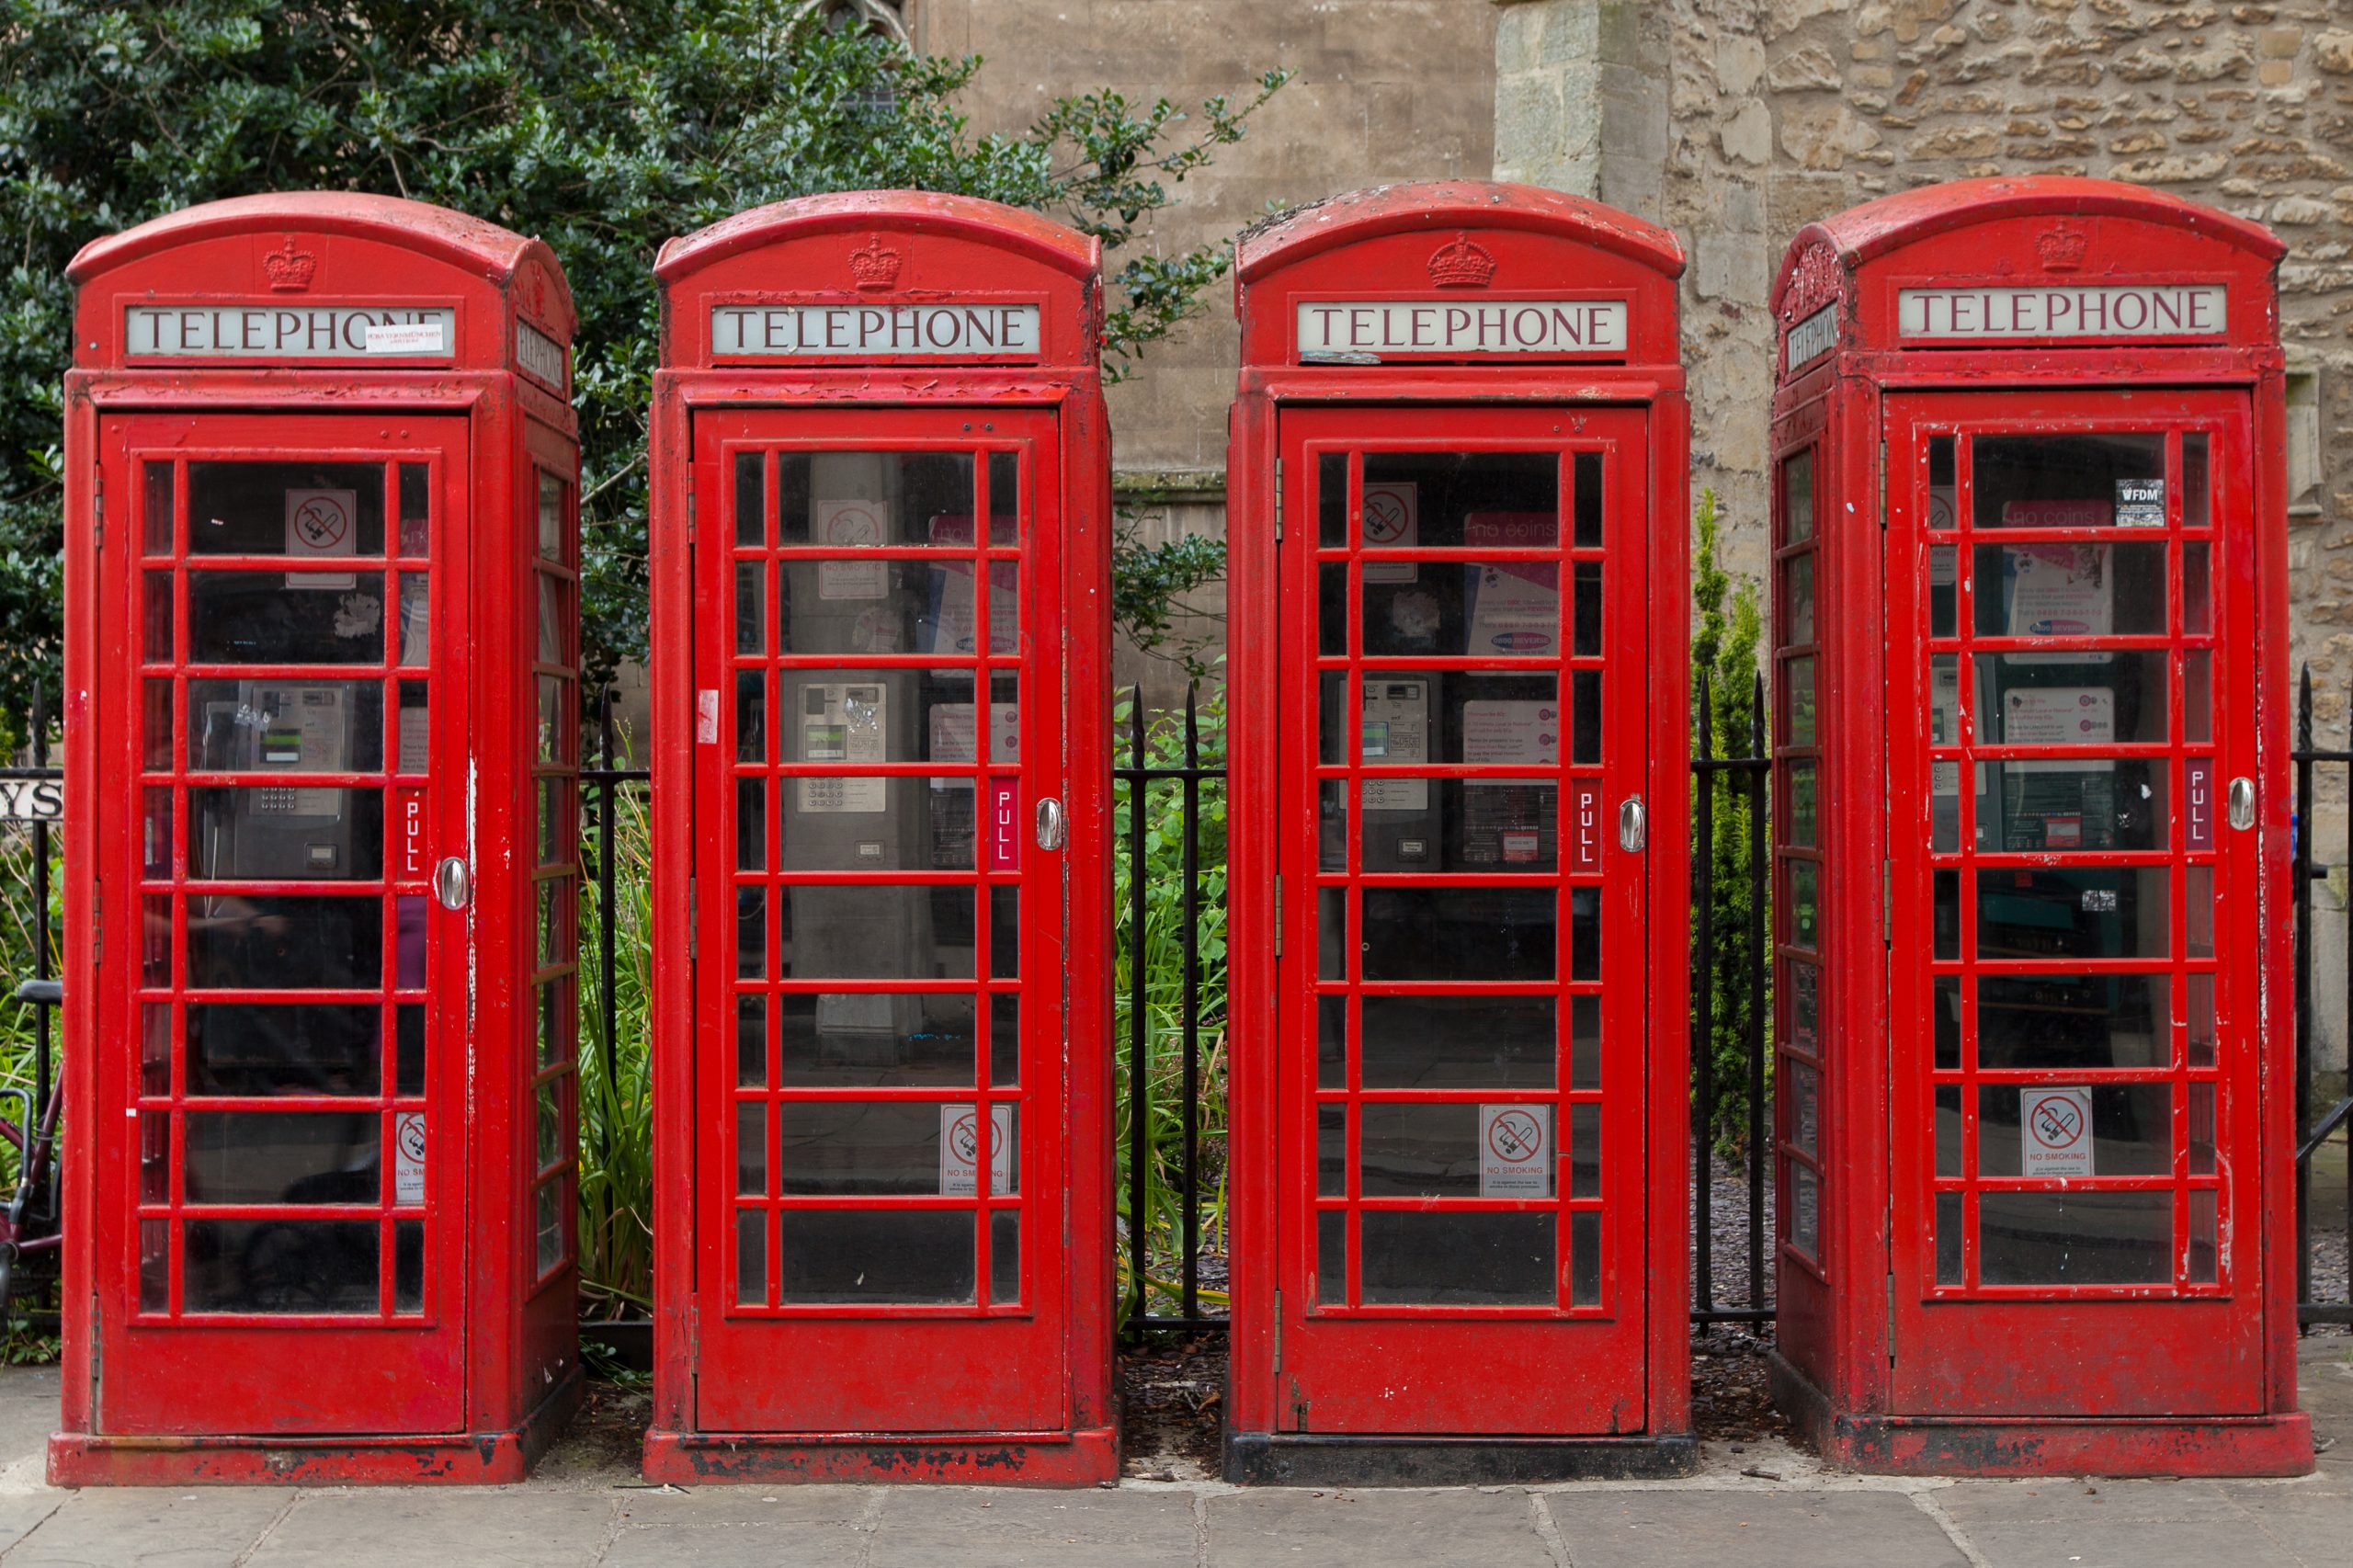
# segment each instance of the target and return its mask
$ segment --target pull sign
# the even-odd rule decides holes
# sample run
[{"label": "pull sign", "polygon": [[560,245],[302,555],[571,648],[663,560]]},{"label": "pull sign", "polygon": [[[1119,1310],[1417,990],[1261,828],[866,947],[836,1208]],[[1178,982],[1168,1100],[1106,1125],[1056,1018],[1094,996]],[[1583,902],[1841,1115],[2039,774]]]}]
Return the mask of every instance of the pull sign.
[{"label": "pull sign", "polygon": [[720,702],[718,691],[713,687],[698,690],[696,702],[697,722],[696,737],[698,744],[713,745],[718,744],[719,735]]},{"label": "pull sign", "polygon": [[[977,1108],[970,1103],[950,1103],[940,1106],[939,1194],[949,1197],[976,1197],[980,1156]],[[1015,1140],[1014,1108],[1008,1104],[994,1104],[990,1108],[989,1184],[992,1195],[1007,1195],[1015,1190]]]},{"label": "pull sign", "polygon": [[1601,868],[1601,820],[1602,807],[1599,790],[1596,785],[1580,783],[1572,787],[1573,870],[1580,872],[1598,871]]},{"label": "pull sign", "polygon": [[392,790],[391,803],[393,819],[393,877],[396,881],[415,883],[426,880],[432,873],[426,844],[426,813],[424,790],[410,788]]},{"label": "pull sign", "polygon": [[2193,852],[2212,848],[2213,834],[2212,764],[2210,760],[2192,758],[2184,763],[2184,809],[2186,846]]},{"label": "pull sign", "polygon": [[395,1203],[401,1205],[421,1205],[426,1199],[426,1119],[424,1112],[399,1112],[395,1117]]},{"label": "pull sign", "polygon": [[989,779],[989,869],[995,872],[1011,872],[1019,870],[1020,842],[1019,826],[1019,782],[1017,777],[998,777]]}]

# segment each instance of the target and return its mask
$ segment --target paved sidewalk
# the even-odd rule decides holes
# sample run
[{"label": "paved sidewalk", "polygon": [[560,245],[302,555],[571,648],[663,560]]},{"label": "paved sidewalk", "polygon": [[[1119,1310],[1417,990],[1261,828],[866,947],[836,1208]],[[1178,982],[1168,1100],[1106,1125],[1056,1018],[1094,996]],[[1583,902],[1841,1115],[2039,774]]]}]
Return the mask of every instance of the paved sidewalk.
[{"label": "paved sidewalk", "polygon": [[2353,1340],[2333,1335],[2306,1342],[2303,1399],[2329,1447],[2314,1476],[2290,1482],[1916,1482],[1825,1474],[1804,1455],[1772,1442],[1709,1447],[1706,1472],[1688,1481],[1415,1491],[1241,1491],[1211,1483],[1127,1483],[1115,1489],[1070,1493],[885,1487],[647,1489],[593,1437],[559,1449],[531,1483],[505,1489],[222,1489],[58,1492],[41,1484],[41,1442],[56,1413],[53,1369],[0,1370],[0,1568],[436,1568],[454,1564],[515,1568],[2167,1568],[2171,1565],[2353,1568]]}]

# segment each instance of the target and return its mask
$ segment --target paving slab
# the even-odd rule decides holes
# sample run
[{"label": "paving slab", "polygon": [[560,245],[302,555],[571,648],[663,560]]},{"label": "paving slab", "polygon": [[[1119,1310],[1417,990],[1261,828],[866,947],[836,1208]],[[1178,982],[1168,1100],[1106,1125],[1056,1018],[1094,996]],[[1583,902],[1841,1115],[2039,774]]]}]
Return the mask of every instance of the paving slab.
[{"label": "paving slab", "polygon": [[207,1487],[193,1489],[95,1489],[48,1494],[62,1499],[54,1510],[6,1553],[6,1568],[232,1568],[293,1501],[285,1489]]},{"label": "paving slab", "polygon": [[623,1528],[605,1555],[596,1560],[599,1568],[856,1568],[868,1538],[861,1531],[839,1523],[781,1519],[770,1525],[744,1524]]},{"label": "paving slab", "polygon": [[1193,1568],[1199,1552],[1192,1496],[1188,1493],[1117,1490],[1060,1492],[908,1488],[892,1490],[882,1504],[868,1560],[869,1568]]},{"label": "paving slab", "polygon": [[429,1488],[328,1489],[300,1492],[290,1513],[248,1560],[252,1568],[418,1568],[419,1564],[467,1564],[469,1568],[585,1568],[595,1562],[611,1530],[615,1505],[608,1495],[577,1491],[535,1491],[515,1488]]},{"label": "paving slab", "polygon": [[1817,1568],[1969,1568],[1968,1561],[1938,1522],[1903,1494],[1878,1492],[1811,1493],[1641,1489],[1601,1493],[1551,1492],[1540,1496],[1575,1568],[1726,1568],[1730,1565],[1800,1563]]},{"label": "paving slab", "polygon": [[615,1490],[621,1528],[760,1528],[782,1523],[855,1525],[876,1501],[877,1488],[847,1484],[729,1485],[672,1489],[628,1487]]},{"label": "paving slab", "polygon": [[2163,1523],[2245,1518],[2245,1511],[2225,1483],[2208,1480],[2135,1480],[2053,1477],[2029,1480],[1962,1482],[1936,1491],[1936,1501],[1963,1528],[2022,1521],[2092,1526],[2127,1522]]},{"label": "paving slab", "polygon": [[27,1458],[45,1457],[47,1439],[58,1426],[60,1408],[60,1370],[55,1367],[10,1368],[0,1379],[0,1469]]},{"label": "paving slab", "polygon": [[1390,1562],[1421,1568],[1554,1568],[1552,1553],[1538,1532],[1535,1514],[1527,1493],[1515,1489],[1347,1492],[1279,1489],[1207,1498],[1210,1568],[1365,1568],[1369,1563]]}]

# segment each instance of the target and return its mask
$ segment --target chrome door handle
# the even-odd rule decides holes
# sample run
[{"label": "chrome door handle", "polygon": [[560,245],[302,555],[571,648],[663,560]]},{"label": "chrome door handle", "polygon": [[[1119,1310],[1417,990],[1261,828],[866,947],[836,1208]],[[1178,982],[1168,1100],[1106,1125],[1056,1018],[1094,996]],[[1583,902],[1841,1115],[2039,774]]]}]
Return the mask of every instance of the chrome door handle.
[{"label": "chrome door handle", "polygon": [[1643,851],[1647,841],[1647,819],[1646,807],[1641,796],[1629,796],[1620,805],[1619,812],[1619,839],[1622,849],[1630,853]]},{"label": "chrome door handle", "polygon": [[1058,799],[1049,797],[1039,800],[1035,814],[1035,838],[1039,849],[1048,851],[1060,851],[1066,843],[1066,819],[1064,810]]},{"label": "chrome door handle", "polygon": [[2228,787],[2227,801],[2227,823],[2233,829],[2244,831],[2254,826],[2256,812],[2256,790],[2254,782],[2249,777],[2242,776],[2233,779]]},{"label": "chrome door handle", "polygon": [[460,911],[469,906],[472,892],[470,868],[462,858],[449,857],[440,860],[435,875],[435,890],[441,904],[446,910]]}]

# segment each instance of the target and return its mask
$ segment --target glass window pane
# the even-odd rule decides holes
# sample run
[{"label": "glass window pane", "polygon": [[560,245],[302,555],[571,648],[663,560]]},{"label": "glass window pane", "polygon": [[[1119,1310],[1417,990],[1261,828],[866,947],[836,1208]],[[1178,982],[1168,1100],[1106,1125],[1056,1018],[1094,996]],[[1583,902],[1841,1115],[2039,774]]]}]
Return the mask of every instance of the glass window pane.
[{"label": "glass window pane", "polygon": [[1018,1303],[1023,1298],[1021,1284],[1020,1215],[1017,1210],[994,1212],[990,1218],[991,1230],[990,1240],[991,1262],[990,1293],[993,1301],[1002,1304]]},{"label": "glass window pane", "polygon": [[1552,1305],[1556,1301],[1557,1215],[1550,1212],[1416,1211],[1363,1210],[1359,1216],[1362,1249],[1361,1300],[1366,1305]]},{"label": "glass window pane", "polygon": [[1931,529],[1949,529],[1957,527],[1956,480],[1956,438],[1949,435],[1932,437],[1928,443],[1929,495],[1928,526]]},{"label": "glass window pane", "polygon": [[170,662],[175,656],[174,638],[173,574],[169,572],[151,572],[142,574],[142,658],[149,663]]},{"label": "glass window pane", "polygon": [[219,894],[187,897],[188,984],[199,988],[370,989],[381,983],[383,954],[381,902],[374,897],[323,897],[247,894]]},{"label": "glass window pane", "polygon": [[1602,1215],[1592,1211],[1578,1211],[1570,1216],[1571,1266],[1571,1304],[1579,1307],[1598,1306],[1601,1299],[1600,1231]]},{"label": "glass window pane", "polygon": [[1316,457],[1316,512],[1319,521],[1319,545],[1324,548],[1339,548],[1347,545],[1347,455],[1344,452],[1324,452]]},{"label": "glass window pane", "polygon": [[[779,563],[778,581],[778,651],[799,654],[920,653],[970,655],[978,645],[975,570],[969,561],[918,562],[883,561],[851,562],[790,561]],[[1012,653],[1019,647],[1018,562],[1001,561],[989,563],[989,637],[991,653]]]},{"label": "glass window pane", "polygon": [[767,915],[767,889],[763,884],[736,888],[735,926],[736,977],[756,979],[768,973],[768,946]]},{"label": "glass window pane", "polygon": [[[2042,542],[2019,545],[1981,545],[1975,550],[1972,587],[1974,630],[1978,636],[2052,637],[2079,638],[2115,635],[2165,635],[2169,630],[2166,548],[2163,543]],[[2011,665],[2106,664],[2106,658],[2052,652],[2006,655]]]},{"label": "glass window pane", "polygon": [[2116,760],[1983,762],[1973,770],[1984,793],[1976,802],[1976,836],[1980,849],[2015,851],[2163,849],[2169,846],[2171,825],[2168,802],[2171,765],[2164,759],[2128,758]]},{"label": "glass window pane", "polygon": [[790,1086],[971,1086],[975,1081],[975,999],[970,992],[927,993],[858,992],[788,994],[777,997],[781,1021],[781,1084]]},{"label": "glass window pane", "polygon": [[404,1003],[395,1006],[395,1093],[401,1096],[415,1097],[426,1094],[426,1008],[422,1004]]},{"label": "glass window pane", "polygon": [[[1993,1176],[2160,1176],[2171,1173],[2173,1146],[2171,1091],[2164,1083],[2080,1086],[2040,1085],[1981,1085],[1979,1090],[1978,1155],[1980,1175]],[[2090,1114],[2087,1126],[2081,1112],[2087,1096]],[[2032,1138],[2021,1136],[2025,1123],[2031,1123]]]},{"label": "glass window pane", "polygon": [[565,483],[554,475],[540,470],[537,474],[537,550],[541,558],[555,562],[565,561]]},{"label": "glass window pane", "polygon": [[734,1189],[738,1195],[763,1196],[767,1190],[767,1101],[738,1102],[735,1114],[734,1142],[736,1182]]},{"label": "glass window pane", "polygon": [[976,1273],[974,1216],[968,1210],[827,1210],[789,1209],[780,1211],[779,1272],[782,1301],[790,1304],[904,1302],[938,1304],[970,1303],[974,1300]]},{"label": "glass window pane", "polygon": [[421,1313],[424,1306],[425,1229],[423,1221],[405,1220],[394,1222],[394,1312],[403,1314]]},{"label": "glass window pane", "polygon": [[1811,746],[1816,744],[1815,710],[1814,657],[1808,656],[1788,660],[1782,665],[1786,685],[1785,738],[1783,744],[1792,746]]},{"label": "glass window pane", "polygon": [[758,548],[767,540],[766,505],[766,455],[756,451],[741,451],[735,455],[733,496],[735,542],[741,547]]},{"label": "glass window pane", "polygon": [[759,1087],[767,1084],[767,1020],[768,997],[760,994],[747,994],[737,996],[737,1084],[742,1086]]},{"label": "glass window pane", "polygon": [[[1360,869],[1373,872],[1412,870],[1549,874],[1557,869],[1558,785],[1550,781],[1501,781],[1405,778],[1364,781]],[[1405,802],[1392,809],[1375,809],[1376,801]]]},{"label": "glass window pane", "polygon": [[211,571],[188,574],[188,657],[198,663],[354,665],[381,663],[384,657],[384,575],[381,572],[323,574]]},{"label": "glass window pane", "polygon": [[[1396,564],[1393,577],[1376,578],[1368,560],[1360,591],[1362,652],[1369,655],[1392,656],[1415,654],[1554,657],[1561,652],[1559,568],[1557,562],[1475,561]],[[1328,631],[1326,653],[1344,652],[1332,646]]]},{"label": "glass window pane", "polygon": [[[382,766],[382,686],[374,681],[195,680],[188,682],[189,767],[202,771],[320,773],[376,771]],[[167,692],[165,682],[149,685]]]},{"label": "glass window pane", "polygon": [[2172,1278],[2172,1193],[2161,1191],[1984,1192],[1978,1195],[1980,1278],[1987,1285],[2096,1285],[2169,1282]]},{"label": "glass window pane", "polygon": [[1346,1197],[1347,1189],[1347,1108],[1345,1103],[1321,1103],[1316,1106],[1317,1195],[1321,1196]]},{"label": "glass window pane", "polygon": [[1434,549],[1484,545],[1548,548],[1559,544],[1559,458],[1555,453],[1367,452],[1363,456],[1363,543],[1366,549]]},{"label": "glass window pane", "polygon": [[1783,545],[1797,545],[1812,538],[1814,530],[1813,505],[1813,468],[1815,449],[1810,447],[1790,454],[1781,461]]},{"label": "glass window pane", "polygon": [[2213,614],[2210,546],[2203,542],[2188,542],[2182,546],[2183,572],[2183,630],[2186,634],[2195,636],[2211,634],[2213,629]]},{"label": "glass window pane", "polygon": [[[188,872],[193,878],[276,881],[315,880],[374,880],[381,875],[383,832],[381,790],[274,786],[189,790]],[[163,846],[168,854],[169,816],[162,823]],[[168,802],[169,791],[148,791],[160,795]]]},{"label": "glass window pane", "polygon": [[974,892],[971,887],[870,884],[829,886],[789,886],[782,890],[781,933],[784,958],[779,974],[795,979],[969,979],[974,977]]},{"label": "glass window pane", "polygon": [[1788,842],[1792,846],[1808,848],[1818,847],[1818,806],[1816,764],[1810,760],[1797,760],[1783,765],[1788,816]]},{"label": "glass window pane", "polygon": [[1936,545],[1929,551],[1929,611],[1930,635],[1940,639],[1958,635],[1958,585],[1957,548],[1949,545]]},{"label": "glass window pane", "polygon": [[1347,1303],[1347,1247],[1348,1211],[1345,1210],[1325,1210],[1316,1213],[1316,1298],[1319,1305],[1342,1306]]},{"label": "glass window pane", "polygon": [[1579,549],[1591,549],[1603,547],[1604,479],[1604,460],[1601,453],[1588,450],[1575,453],[1573,460],[1575,516],[1573,544]]},{"label": "glass window pane", "polygon": [[[971,764],[978,756],[972,675],[950,670],[785,670],[779,675],[783,716],[781,762],[850,765],[860,763],[928,761],[951,765]],[[991,756],[997,761],[1018,749],[1017,676],[1005,672],[991,677]],[[738,750],[740,760],[761,761],[759,675],[740,675]],[[852,795],[839,810],[879,810]]]},{"label": "glass window pane", "polygon": [[[285,1004],[193,1004],[185,1008],[187,1093],[192,1096],[376,1095],[381,1078],[381,1008],[371,1005]],[[168,1009],[152,1009],[158,1018],[168,1019]]]},{"label": "glass window pane", "polygon": [[1363,978],[1377,981],[1486,981],[1552,979],[1557,968],[1556,915],[1552,890],[1388,888],[1363,889]]},{"label": "glass window pane", "polygon": [[1977,1058],[1980,1067],[2027,1069],[2163,1067],[2170,1062],[2168,979],[2163,975],[2060,974],[2027,976],[1986,976],[1977,979]]},{"label": "glass window pane", "polygon": [[990,521],[989,543],[995,547],[1013,547],[1022,543],[1020,522],[1023,514],[1023,498],[1020,488],[1020,453],[998,450],[988,455],[988,482]]},{"label": "glass window pane", "polygon": [[1809,552],[1789,558],[1782,562],[1784,597],[1783,608],[1786,619],[1781,641],[1785,646],[1807,645],[1815,642],[1815,630],[1813,555]]},{"label": "glass window pane", "polygon": [[1574,589],[1572,652],[1577,655],[1589,656],[1601,654],[1604,620],[1602,592],[1604,568],[1599,561],[1579,561],[1574,565]]},{"label": "glass window pane", "polygon": [[1317,1042],[1317,1087],[1339,1089],[1347,1086],[1346,1034],[1348,1012],[1348,997],[1325,994],[1317,998],[1318,1023]]},{"label": "glass window pane", "polygon": [[1978,871],[1976,892],[1977,952],[1983,958],[2119,959],[2170,957],[2168,872],[2163,866],[2134,868],[2024,868]]},{"label": "glass window pane", "polygon": [[[1552,1140],[1551,1106],[1510,1107],[1508,1119],[1487,1114],[1503,1108],[1460,1102],[1410,1103],[1359,1102],[1359,1191],[1366,1197],[1553,1197],[1553,1161],[1543,1156]],[[1498,1162],[1541,1165],[1540,1174],[1502,1194],[1488,1191],[1489,1167]],[[1495,1147],[1490,1139],[1505,1140]]]},{"label": "glass window pane", "polygon": [[2182,470],[2182,494],[2180,500],[2181,526],[2186,528],[2199,528],[2210,526],[2211,519],[2211,474],[2209,453],[2210,438],[2205,431],[2184,432],[2181,440]]},{"label": "glass window pane", "polygon": [[[972,547],[975,486],[973,456],[968,452],[915,451],[845,451],[778,454],[779,542],[789,546],[824,546],[840,549],[931,545]],[[871,563],[835,562],[843,579],[871,570]]]},{"label": "glass window pane", "polygon": [[990,995],[990,1042],[991,1085],[999,1087],[1013,1087],[1020,1083],[1021,1061],[1020,998],[1017,994],[999,993]]},{"label": "glass window pane", "polygon": [[1941,1192],[1936,1195],[1935,1209],[1936,1280],[1938,1285],[1957,1285],[1965,1283],[1964,1248],[1965,1232],[1963,1194],[1956,1192]]},{"label": "glass window pane", "polygon": [[[972,779],[875,777],[805,776],[782,781],[779,865],[789,871],[972,870],[977,850]],[[761,786],[757,780],[739,780],[738,857],[746,869],[758,869],[763,846],[757,825],[745,824],[744,812],[757,807]]]},{"label": "glass window pane", "polygon": [[737,1302],[743,1305],[766,1305],[768,1286],[767,1248],[767,1244],[768,1210],[755,1208],[737,1210],[736,1256]]},{"label": "glass window pane", "polygon": [[1790,1087],[1788,1135],[1791,1147],[1802,1153],[1813,1154],[1819,1153],[1820,1118],[1820,1074],[1814,1067],[1802,1062],[1790,1062],[1787,1068]]},{"label": "glass window pane", "polygon": [[142,550],[146,555],[167,555],[173,552],[175,539],[175,468],[170,460],[143,463]]},{"label": "glass window pane", "polygon": [[[1980,529],[2007,528],[2094,528],[2113,526],[2164,526],[2165,436],[2152,433],[2078,433],[2061,435],[1978,437],[1972,443],[1974,526]],[[2150,496],[2156,498],[2154,515],[2147,508]]]},{"label": "glass window pane", "polygon": [[1577,1089],[1596,1089],[1600,1087],[1601,1012],[1599,996],[1581,994],[1571,997],[1571,1087]]},{"label": "glass window pane", "polygon": [[569,1206],[564,1201],[568,1184],[560,1178],[547,1183],[538,1189],[535,1199],[535,1261],[537,1271],[542,1275],[563,1261],[565,1233],[563,1221]]},{"label": "glass window pane", "polygon": [[374,1221],[267,1220],[189,1221],[182,1229],[183,1306],[189,1312],[324,1313],[373,1313],[379,1310],[379,1228]]},{"label": "glass window pane", "polygon": [[371,1109],[353,1112],[188,1112],[184,1119],[184,1184],[188,1203],[261,1203],[301,1205],[373,1203],[381,1200],[380,1115]]},{"label": "glass window pane", "polygon": [[[1539,996],[1370,996],[1361,999],[1361,1085],[1368,1089],[1500,1087],[1551,1088],[1554,1082],[1557,1048],[1553,998]],[[1345,999],[1324,998],[1336,1016]],[[1330,1035],[1335,1053],[1339,1042],[1336,1029]]]},{"label": "glass window pane", "polygon": [[279,556],[313,561],[346,556],[381,556],[384,552],[385,471],[383,464],[305,461],[256,462],[206,460],[188,463],[188,553]]},{"label": "glass window pane", "polygon": [[1318,651],[1321,655],[1340,656],[1348,653],[1347,567],[1336,562],[1318,566]]}]

